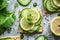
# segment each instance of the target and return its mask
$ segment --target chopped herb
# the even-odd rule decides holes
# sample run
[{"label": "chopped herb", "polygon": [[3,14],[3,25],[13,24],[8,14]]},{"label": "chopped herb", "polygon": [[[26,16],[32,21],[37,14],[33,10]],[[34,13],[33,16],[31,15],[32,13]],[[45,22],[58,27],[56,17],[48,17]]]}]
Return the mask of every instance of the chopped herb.
[{"label": "chopped herb", "polygon": [[34,1],[33,6],[36,7],[37,5],[36,1],[35,3]]},{"label": "chopped herb", "polygon": [[21,33],[21,39],[25,38],[24,37],[23,33],[22,35]]},{"label": "chopped herb", "polygon": [[32,18],[27,18],[27,20],[31,22],[32,20]]},{"label": "chopped herb", "polygon": [[33,14],[29,13],[28,16],[31,17],[32,15]]},{"label": "chopped herb", "polygon": [[27,16],[27,19],[30,23],[32,20],[32,14],[30,12]]}]

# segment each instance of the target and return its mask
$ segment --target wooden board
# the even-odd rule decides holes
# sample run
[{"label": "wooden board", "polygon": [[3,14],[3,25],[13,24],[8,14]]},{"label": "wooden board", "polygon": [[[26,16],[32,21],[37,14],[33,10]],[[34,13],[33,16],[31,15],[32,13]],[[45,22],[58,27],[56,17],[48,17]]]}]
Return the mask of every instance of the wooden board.
[{"label": "wooden board", "polygon": [[16,40],[21,40],[20,36],[7,36],[3,37],[0,37],[1,38],[5,38],[9,37]]},{"label": "wooden board", "polygon": [[[38,32],[35,33],[41,33],[43,31],[42,24]],[[19,30],[21,31],[19,32],[24,34],[25,33],[29,33],[25,31],[20,28]]]}]

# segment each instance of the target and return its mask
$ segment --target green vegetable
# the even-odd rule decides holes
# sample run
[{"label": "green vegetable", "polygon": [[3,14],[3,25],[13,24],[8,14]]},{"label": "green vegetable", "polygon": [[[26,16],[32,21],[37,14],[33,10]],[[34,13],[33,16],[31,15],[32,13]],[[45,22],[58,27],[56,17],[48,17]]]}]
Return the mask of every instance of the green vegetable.
[{"label": "green vegetable", "polygon": [[42,21],[42,16],[40,14],[40,18],[36,24],[36,25],[40,25]]},{"label": "green vegetable", "polygon": [[18,0],[19,3],[23,6],[27,6],[32,0]]},{"label": "green vegetable", "polygon": [[20,35],[21,37],[22,40],[24,37],[24,35],[23,34]]},{"label": "green vegetable", "polygon": [[59,6],[60,3],[56,1],[60,1],[58,0],[43,0],[43,3],[44,9],[48,11],[49,12],[56,12],[60,7],[59,8],[60,4]]},{"label": "green vegetable", "polygon": [[37,30],[39,30],[41,26],[39,25],[36,26],[35,24],[35,27],[27,32],[32,33],[39,31]]},{"label": "green vegetable", "polygon": [[34,40],[48,40],[47,36],[43,35],[41,35],[39,36]]},{"label": "green vegetable", "polygon": [[46,9],[46,5],[48,0],[43,0],[43,5],[45,10]]},{"label": "green vegetable", "polygon": [[55,6],[59,7],[60,9],[60,0],[52,0]]},{"label": "green vegetable", "polygon": [[34,4],[33,2],[33,6],[36,7],[37,5],[36,1]]},{"label": "green vegetable", "polygon": [[0,25],[1,31],[0,29],[1,33],[0,34],[4,32],[5,30],[9,29],[11,25],[12,25],[16,18],[13,12],[11,12],[7,11],[6,7],[4,10],[3,8],[0,12]]},{"label": "green vegetable", "polygon": [[0,10],[1,10],[7,6],[8,4],[8,0],[0,0]]},{"label": "green vegetable", "polygon": [[48,0],[46,4],[47,4],[47,10],[50,12],[55,12],[57,10],[55,9],[51,6],[51,4],[50,0]]},{"label": "green vegetable", "polygon": [[38,31],[40,29],[41,25],[40,25],[42,21],[42,15],[35,25],[35,27],[31,30],[27,31],[30,33],[33,33]]},{"label": "green vegetable", "polygon": [[50,0],[51,4],[52,7],[56,9],[60,8],[56,6],[53,2],[53,0]]}]

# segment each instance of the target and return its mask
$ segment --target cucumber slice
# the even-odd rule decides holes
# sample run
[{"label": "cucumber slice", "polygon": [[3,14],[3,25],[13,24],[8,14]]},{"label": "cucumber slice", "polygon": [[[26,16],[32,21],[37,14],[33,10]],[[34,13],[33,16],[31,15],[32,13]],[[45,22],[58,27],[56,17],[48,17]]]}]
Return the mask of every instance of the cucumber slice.
[{"label": "cucumber slice", "polygon": [[30,33],[33,33],[38,31],[39,30],[41,26],[39,25],[35,26],[32,30],[27,31]]},{"label": "cucumber slice", "polygon": [[47,0],[43,0],[43,5],[45,10],[46,8],[46,6]]},{"label": "cucumber slice", "polygon": [[36,24],[36,25],[40,25],[42,21],[42,16],[40,14],[40,18]]},{"label": "cucumber slice", "polygon": [[41,35],[39,36],[34,40],[48,40],[48,39],[45,35]]},{"label": "cucumber slice", "polygon": [[50,12],[55,12],[57,10],[55,9],[51,6],[51,2],[48,0],[47,3],[47,10]]},{"label": "cucumber slice", "polygon": [[32,0],[18,0],[19,3],[23,6],[27,6]]},{"label": "cucumber slice", "polygon": [[53,2],[53,0],[50,0],[51,4],[52,7],[56,9],[60,8],[56,6]]},{"label": "cucumber slice", "polygon": [[27,13],[30,8],[27,8],[23,9],[20,13],[20,20],[23,16],[24,18],[24,16],[26,13],[26,11]]},{"label": "cucumber slice", "polygon": [[27,31],[30,33],[33,33],[38,31],[40,29],[41,25],[40,25],[42,20],[42,16],[40,16],[40,18],[35,25],[35,27],[31,30]]},{"label": "cucumber slice", "polygon": [[60,8],[60,0],[53,0],[53,2],[56,6]]}]

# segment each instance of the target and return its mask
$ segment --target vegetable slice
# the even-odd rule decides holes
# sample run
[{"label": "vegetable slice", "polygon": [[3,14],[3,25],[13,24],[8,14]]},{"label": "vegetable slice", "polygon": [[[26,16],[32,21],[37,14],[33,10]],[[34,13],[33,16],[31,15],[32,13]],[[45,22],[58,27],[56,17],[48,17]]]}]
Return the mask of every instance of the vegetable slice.
[{"label": "vegetable slice", "polygon": [[52,7],[56,9],[60,8],[56,6],[53,2],[53,0],[50,0],[51,4]]},{"label": "vegetable slice", "polygon": [[25,16],[23,15],[27,15],[26,14],[30,8],[25,8],[21,11],[20,12],[20,19]]},{"label": "vegetable slice", "polygon": [[38,11],[40,15],[40,18],[39,19],[36,23],[34,28],[28,31],[29,33],[33,33],[38,31],[40,29],[41,25],[40,25],[42,21],[41,11],[39,9]]},{"label": "vegetable slice", "polygon": [[19,3],[23,6],[27,6],[32,0],[18,0]]},{"label": "vegetable slice", "polygon": [[48,0],[47,3],[47,10],[50,12],[55,12],[57,10],[55,9],[51,6],[51,4],[49,0]]},{"label": "vegetable slice", "polygon": [[12,24],[15,20],[16,17],[15,17],[14,13],[11,13],[5,9],[3,9],[3,12],[1,9],[0,14],[0,26],[1,30],[0,31],[1,33],[0,34],[4,32],[5,30],[9,29]]},{"label": "vegetable slice", "polygon": [[46,9],[46,5],[48,0],[43,0],[43,5],[45,10]]},{"label": "vegetable slice", "polygon": [[48,39],[45,35],[41,35],[39,36],[34,40],[48,40]]},{"label": "vegetable slice", "polygon": [[58,7],[60,7],[60,0],[53,0],[53,3]]}]

